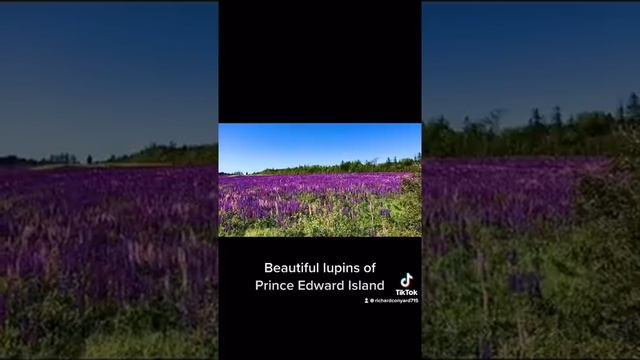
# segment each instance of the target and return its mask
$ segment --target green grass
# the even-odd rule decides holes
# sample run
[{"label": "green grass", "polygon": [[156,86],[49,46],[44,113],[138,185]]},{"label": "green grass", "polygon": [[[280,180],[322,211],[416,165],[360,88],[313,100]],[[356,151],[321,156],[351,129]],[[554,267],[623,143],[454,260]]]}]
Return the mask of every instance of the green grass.
[{"label": "green grass", "polygon": [[82,358],[184,358],[210,358],[217,359],[217,343],[204,344],[197,336],[189,336],[183,333],[177,332],[171,332],[165,333],[148,331],[141,334],[128,334],[94,335],[87,339]]},{"label": "green grass", "polygon": [[[477,357],[489,343],[496,358],[599,358],[640,357],[640,289],[640,257],[629,245],[630,234],[614,223],[601,222],[550,231],[542,235],[512,235],[492,229],[481,229],[474,237],[473,244],[468,248],[458,248],[443,256],[424,258],[423,325],[423,354],[424,358]],[[509,286],[509,276],[519,274],[537,274],[540,279],[540,296],[514,292]],[[514,264],[510,261],[515,253],[518,259]]]},{"label": "green grass", "polygon": [[[4,324],[0,324],[0,358],[121,358],[126,357],[143,358],[147,357],[162,358],[217,358],[217,307],[213,305],[203,310],[206,314],[194,324],[187,325],[181,317],[179,306],[169,301],[136,304],[131,306],[126,306],[109,303],[93,304],[83,310],[77,306],[72,295],[47,287],[43,283],[35,281],[22,282],[20,287],[13,286],[8,304],[8,316]],[[0,292],[7,296],[7,282],[0,277]]]}]

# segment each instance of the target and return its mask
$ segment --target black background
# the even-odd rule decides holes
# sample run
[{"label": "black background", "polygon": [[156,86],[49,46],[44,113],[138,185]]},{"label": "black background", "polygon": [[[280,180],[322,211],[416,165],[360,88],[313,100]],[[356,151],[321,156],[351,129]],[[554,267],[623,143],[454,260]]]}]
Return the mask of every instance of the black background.
[{"label": "black background", "polygon": [[[331,359],[354,358],[378,358],[384,354],[394,359],[420,359],[421,339],[421,303],[389,304],[364,304],[364,297],[385,298],[402,298],[395,295],[395,289],[401,288],[400,281],[408,271],[414,277],[410,288],[420,291],[421,281],[421,238],[220,238],[220,359],[290,358],[295,359],[320,358]],[[385,282],[385,290],[368,292],[350,291],[255,291],[255,280],[290,281],[297,285],[297,279],[311,279],[319,281],[338,281],[344,279]],[[292,265],[304,261],[314,263],[343,264],[360,265],[361,273],[337,276],[330,274],[264,274],[264,262]],[[364,274],[362,266],[376,262],[375,274]]]},{"label": "black background", "polygon": [[421,2],[412,0],[394,1],[270,1],[222,0],[219,7],[220,41],[219,111],[221,123],[338,122],[421,122]]}]

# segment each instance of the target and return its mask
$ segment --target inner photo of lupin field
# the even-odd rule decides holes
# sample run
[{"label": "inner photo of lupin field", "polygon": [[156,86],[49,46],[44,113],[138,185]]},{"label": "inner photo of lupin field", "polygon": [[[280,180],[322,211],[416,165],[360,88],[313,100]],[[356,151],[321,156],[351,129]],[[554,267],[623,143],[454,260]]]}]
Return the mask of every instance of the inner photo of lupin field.
[{"label": "inner photo of lupin field", "polygon": [[413,236],[421,236],[420,124],[319,124],[231,125],[221,124],[219,129],[220,143],[219,204],[220,236]]},{"label": "inner photo of lupin field", "polygon": [[423,257],[422,354],[426,358],[640,358],[640,181],[640,104],[638,86],[640,51],[626,46],[639,32],[640,5],[631,3],[459,3],[427,2],[423,4],[423,231]]}]

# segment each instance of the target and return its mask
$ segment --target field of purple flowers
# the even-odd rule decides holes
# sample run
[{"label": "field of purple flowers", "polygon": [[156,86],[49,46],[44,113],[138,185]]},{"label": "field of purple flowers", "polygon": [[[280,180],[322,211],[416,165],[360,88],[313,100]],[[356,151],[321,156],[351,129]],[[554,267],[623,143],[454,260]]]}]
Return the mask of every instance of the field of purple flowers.
[{"label": "field of purple flowers", "polygon": [[428,358],[614,358],[638,356],[640,317],[637,312],[640,290],[635,285],[640,279],[637,249],[639,172],[631,176],[632,167],[625,165],[616,172],[613,160],[598,158],[541,158],[458,159],[428,160],[423,163],[423,312],[423,357]]},{"label": "field of purple flowers", "polygon": [[428,160],[423,163],[423,227],[429,247],[436,252],[442,252],[453,243],[467,244],[473,228],[488,227],[502,229],[514,233],[523,233],[537,230],[541,227],[568,225],[572,223],[577,193],[576,186],[580,178],[586,174],[597,172],[605,168],[608,163],[606,159],[592,158],[556,159],[552,158],[498,158],[494,159],[461,159]]},{"label": "field of purple flowers", "polygon": [[[419,179],[414,173],[343,173],[337,174],[254,176],[220,176],[220,204],[219,211],[222,236],[245,236],[249,235],[284,236],[290,235],[307,236],[322,236],[334,231],[333,236],[390,236],[399,235],[420,236],[419,199]],[[418,192],[411,194],[418,209],[409,215],[406,205],[397,199],[406,192],[406,184],[412,181],[416,183]],[[395,232],[395,220],[407,220],[411,223],[408,229],[414,233],[400,234]],[[411,215],[413,219],[405,219]]]},{"label": "field of purple flowers", "polygon": [[[217,171],[210,167],[161,168],[24,170],[5,170],[0,173],[0,355],[45,356],[201,356],[215,352],[217,300],[216,185]],[[158,331],[164,335],[152,341],[170,343],[169,333],[177,344],[173,349],[145,349],[145,345],[132,345],[125,349],[115,349],[107,342],[114,333],[133,339],[142,338],[150,341],[148,335]]]}]

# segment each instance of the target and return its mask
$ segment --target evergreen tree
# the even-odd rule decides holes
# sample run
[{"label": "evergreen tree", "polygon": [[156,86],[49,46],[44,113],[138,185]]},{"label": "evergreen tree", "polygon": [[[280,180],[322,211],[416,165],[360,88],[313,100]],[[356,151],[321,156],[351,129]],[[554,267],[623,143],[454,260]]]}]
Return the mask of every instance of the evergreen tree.
[{"label": "evergreen tree", "polygon": [[529,120],[530,125],[531,125],[535,126],[542,125],[543,118],[541,114],[540,113],[538,108],[534,108],[533,110],[532,108],[532,115],[530,119]]},{"label": "evergreen tree", "polygon": [[469,116],[468,115],[464,117],[463,123],[463,127],[466,128],[470,128],[472,124],[472,123]]},{"label": "evergreen tree", "polygon": [[630,120],[635,121],[640,121],[640,100],[638,96],[634,91],[630,96],[629,99],[627,107],[627,113]]}]

